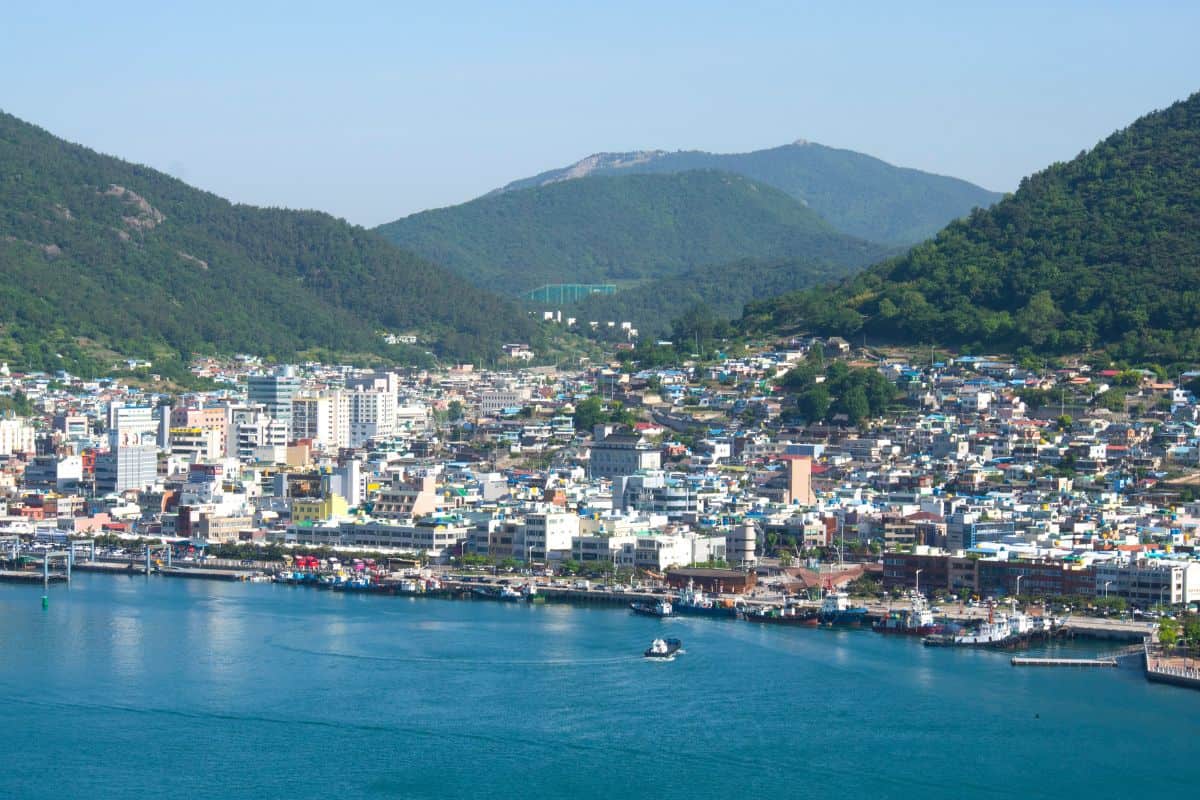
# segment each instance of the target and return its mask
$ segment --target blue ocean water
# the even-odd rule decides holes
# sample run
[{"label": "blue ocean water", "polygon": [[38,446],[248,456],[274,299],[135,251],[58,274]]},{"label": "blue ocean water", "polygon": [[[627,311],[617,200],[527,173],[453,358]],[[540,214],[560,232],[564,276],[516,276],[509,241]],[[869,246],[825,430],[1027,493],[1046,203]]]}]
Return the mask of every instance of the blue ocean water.
[{"label": "blue ocean water", "polygon": [[[1013,669],[1005,653],[924,648],[916,641],[870,633],[777,628],[723,620],[641,618],[617,609],[360,596],[285,586],[78,574],[72,587],[52,587],[47,611],[40,607],[41,587],[0,586],[0,798],[404,797],[645,798],[787,797],[864,798],[1122,797],[1160,792],[1189,797],[1200,779],[1200,693],[1148,684],[1137,670]],[[646,662],[639,653],[662,632],[682,638],[686,652],[670,663]]]}]

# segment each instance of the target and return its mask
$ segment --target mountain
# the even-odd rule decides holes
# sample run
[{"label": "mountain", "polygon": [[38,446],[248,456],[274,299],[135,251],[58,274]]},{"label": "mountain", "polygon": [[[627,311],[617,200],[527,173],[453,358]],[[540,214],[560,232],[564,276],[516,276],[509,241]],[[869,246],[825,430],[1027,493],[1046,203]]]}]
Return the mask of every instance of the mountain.
[{"label": "mountain", "polygon": [[975,207],[988,207],[1003,196],[958,179],[895,166],[868,155],[802,141],[788,145],[740,154],[718,154],[699,151],[666,152],[661,150],[594,154],[566,168],[553,170],[508,184],[497,192],[506,192],[597,175],[668,174],[700,169],[715,170],[740,175],[779,189],[808,205],[836,229],[851,236],[892,245],[908,245],[929,238],[949,222],[970,212]]},{"label": "mountain", "polygon": [[835,288],[796,293],[749,307],[745,323],[752,329],[803,327],[849,335],[864,332],[877,339],[1007,349],[1029,348],[1040,353],[1074,352],[1103,346],[1121,357],[1167,361],[1200,357],[1200,93],[1144,117],[1068,162],[1055,164],[1023,181],[1016,193],[990,209],[952,223],[935,238],[901,257],[878,265]]},{"label": "mountain", "polygon": [[833,263],[799,259],[784,259],[771,261],[741,260],[733,263],[695,267],[676,275],[655,279],[630,289],[611,294],[594,294],[570,307],[569,314],[587,321],[631,321],[643,339],[661,339],[672,330],[673,321],[689,308],[703,306],[716,317],[733,320],[741,316],[748,302],[838,280],[857,271],[862,264]]},{"label": "mountain", "polygon": [[545,284],[635,282],[679,274],[691,268],[745,258],[770,259],[801,257],[817,262],[862,265],[880,256],[881,247],[837,232],[818,215],[782,191],[743,177],[709,170],[659,175],[596,176],[485,196],[458,206],[419,213],[376,229],[394,243],[451,268],[481,286],[515,295]]},{"label": "mountain", "polygon": [[491,351],[500,340],[528,340],[535,330],[524,312],[439,267],[397,248],[376,234],[318,212],[257,208],[234,204],[158,172],[70,144],[8,114],[0,115],[0,357],[29,367],[50,368],[83,360],[79,338],[127,354],[173,352],[184,360],[191,351],[242,351],[282,357],[317,348],[338,353],[371,353],[403,359],[420,354],[385,346],[378,331],[428,331],[435,351],[460,359]]}]

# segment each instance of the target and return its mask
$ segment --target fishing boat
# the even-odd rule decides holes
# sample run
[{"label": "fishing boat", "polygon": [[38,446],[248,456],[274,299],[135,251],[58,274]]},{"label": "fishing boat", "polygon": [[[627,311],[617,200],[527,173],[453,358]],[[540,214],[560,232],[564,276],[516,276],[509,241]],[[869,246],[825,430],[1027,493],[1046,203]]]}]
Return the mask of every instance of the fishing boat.
[{"label": "fishing boat", "polygon": [[867,614],[867,608],[851,606],[848,593],[842,591],[828,591],[818,612],[818,620],[820,625],[827,627],[848,627],[857,628],[862,626]]},{"label": "fishing boat", "polygon": [[944,626],[936,622],[932,611],[925,597],[916,591],[910,595],[910,607],[889,611],[885,617],[877,621],[873,627],[878,633],[893,634],[926,636],[943,633]]},{"label": "fishing boat", "polygon": [[675,612],[671,603],[667,600],[659,600],[655,602],[643,601],[636,601],[630,604],[631,610],[636,614],[663,618],[673,616]]},{"label": "fishing boat", "polygon": [[657,659],[668,660],[673,659],[675,655],[681,648],[682,644],[681,640],[673,638],[664,639],[660,638],[656,638],[652,642],[649,648],[644,651],[644,657],[648,659]]},{"label": "fishing boat", "polygon": [[516,602],[524,599],[522,592],[507,585],[501,587],[498,597],[503,601]]},{"label": "fishing boat", "polygon": [[680,592],[673,602],[673,611],[679,615],[717,617],[736,617],[738,608],[731,602],[723,602],[719,599],[707,597],[704,592],[695,590],[693,584],[689,581],[688,587]]},{"label": "fishing boat", "polygon": [[741,617],[747,621],[768,624],[793,625],[817,627],[819,623],[819,610],[810,608],[803,608],[796,605],[786,604],[782,606],[760,606],[742,611]]}]

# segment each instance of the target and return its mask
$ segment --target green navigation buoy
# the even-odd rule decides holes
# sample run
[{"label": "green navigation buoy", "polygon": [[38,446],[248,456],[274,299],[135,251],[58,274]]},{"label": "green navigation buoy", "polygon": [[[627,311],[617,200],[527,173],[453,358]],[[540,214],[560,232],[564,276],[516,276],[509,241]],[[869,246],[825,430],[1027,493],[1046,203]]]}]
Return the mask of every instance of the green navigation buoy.
[{"label": "green navigation buoy", "polygon": [[42,609],[48,609],[48,595],[43,595],[41,599],[42,601]]}]

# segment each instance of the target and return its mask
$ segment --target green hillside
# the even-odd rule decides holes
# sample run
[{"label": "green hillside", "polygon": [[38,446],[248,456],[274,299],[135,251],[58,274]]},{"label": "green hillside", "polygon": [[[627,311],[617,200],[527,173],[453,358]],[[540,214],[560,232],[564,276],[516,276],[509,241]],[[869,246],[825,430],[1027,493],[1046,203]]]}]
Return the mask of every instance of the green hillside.
[{"label": "green hillside", "polygon": [[675,275],[697,266],[728,262],[742,258],[769,259],[802,257],[840,263],[861,263],[879,250],[877,246],[840,234],[808,209],[783,192],[742,177],[712,171],[588,178],[487,196],[459,206],[424,212],[381,226],[378,231],[393,242],[455,270],[480,286],[515,295],[548,283],[630,282]]},{"label": "green hillside", "polygon": [[254,208],[231,203],[158,172],[67,143],[8,114],[0,114],[0,357],[30,367],[49,368],[82,361],[79,337],[126,354],[174,352],[184,359],[192,351],[240,351],[285,356],[309,349],[409,358],[419,354],[385,346],[376,331],[421,330],[432,334],[432,348],[450,357],[468,357],[494,352],[499,340],[527,340],[535,331],[527,316],[514,306],[413,255],[399,250],[376,234],[317,212]]},{"label": "green hillside", "polygon": [[862,332],[888,340],[1058,352],[1104,347],[1123,356],[1167,360],[1200,358],[1200,94],[1140,119],[1069,162],[1056,164],[1024,181],[1014,196],[949,226],[934,239],[898,259],[878,265],[836,288],[792,294],[748,308],[746,323],[751,328],[806,327],[850,336]]},{"label": "green hillside", "polygon": [[773,186],[803,202],[842,233],[876,242],[907,245],[929,238],[953,219],[966,215],[975,207],[988,207],[1002,196],[958,179],[895,166],[865,154],[802,141],[774,148],[738,154],[718,154],[699,151],[611,153],[596,154],[567,168],[554,170],[508,184],[501,192],[551,184],[586,175],[667,174],[700,169],[733,173]]},{"label": "green hillside", "polygon": [[595,295],[571,307],[570,314],[584,320],[614,321],[632,321],[642,338],[661,338],[671,331],[673,322],[686,309],[701,305],[717,316],[729,320],[739,318],[748,302],[838,280],[859,270],[866,262],[826,262],[808,259],[787,259],[765,262],[746,260],[725,264],[696,267],[678,275],[656,279],[642,285],[610,295]]}]

